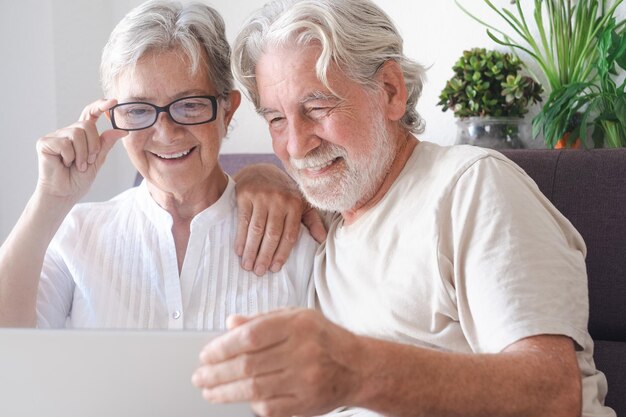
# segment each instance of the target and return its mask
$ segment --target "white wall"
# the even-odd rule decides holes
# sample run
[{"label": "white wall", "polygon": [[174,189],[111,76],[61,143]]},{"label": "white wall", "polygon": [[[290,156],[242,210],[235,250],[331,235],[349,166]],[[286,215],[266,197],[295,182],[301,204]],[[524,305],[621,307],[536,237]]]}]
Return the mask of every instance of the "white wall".
[{"label": "white wall", "polygon": [[15,222],[36,182],[37,174],[37,161],[35,151],[36,138],[52,128],[56,123],[56,99],[52,8],[50,2],[35,0],[12,1],[0,0],[0,54],[2,62],[0,66],[0,82],[2,86],[2,98],[0,102],[0,131],[2,135],[0,139],[0,242],[4,239]]},{"label": "white wall", "polygon": [[[0,141],[0,241],[4,240],[32,192],[37,178],[35,143],[38,137],[75,121],[84,105],[100,97],[98,68],[101,50],[116,22],[142,0],[0,0],[0,54],[3,64],[0,69],[3,97],[0,101],[0,126],[3,136]],[[454,118],[450,112],[444,113],[436,105],[438,95],[451,73],[451,67],[463,50],[477,46],[493,46],[481,27],[458,10],[452,0],[374,0],[390,14],[404,36],[407,55],[430,67],[426,86],[418,108],[426,120],[428,128],[420,138],[443,144],[453,143],[455,132]],[[223,152],[271,152],[271,144],[265,125],[256,115],[248,102],[244,101],[235,118],[234,126],[223,146]],[[132,184],[134,172],[121,145],[117,144],[85,200],[103,200],[111,197]],[[240,25],[252,11],[263,4],[266,0],[209,0],[223,15],[227,23],[229,39],[233,40]],[[484,11],[483,16],[487,21],[498,22],[480,0],[462,0],[475,11]],[[508,5],[509,0],[494,0],[497,5]],[[530,8],[533,2],[525,2],[525,8]],[[622,16],[626,7],[622,5]]]}]

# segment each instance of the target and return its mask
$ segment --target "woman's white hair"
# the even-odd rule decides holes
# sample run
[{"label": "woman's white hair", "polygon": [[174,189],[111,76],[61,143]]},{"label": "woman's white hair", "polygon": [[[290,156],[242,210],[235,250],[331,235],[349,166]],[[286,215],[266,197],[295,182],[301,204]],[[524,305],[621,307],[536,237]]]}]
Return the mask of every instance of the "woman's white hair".
[{"label": "woman's white hair", "polygon": [[197,2],[183,4],[177,1],[159,0],[151,0],[140,5],[129,12],[113,30],[102,54],[100,73],[102,87],[106,97],[110,94],[119,75],[124,71],[134,66],[141,57],[148,53],[176,50],[184,54],[189,58],[191,65],[190,72],[194,73],[200,65],[205,65],[211,81],[216,88],[219,96],[225,97],[235,87],[230,65],[230,47],[226,38],[224,21],[217,11],[207,5]]},{"label": "woman's white hair", "polygon": [[416,109],[425,78],[425,70],[423,66],[407,58],[403,52],[403,39],[387,14],[369,0],[275,0],[257,11],[244,25],[235,42],[233,49],[233,71],[237,80],[244,86],[249,97],[258,109],[259,99],[255,76],[256,65],[267,48],[284,46],[289,44],[304,45],[315,43],[321,47],[321,53],[316,65],[317,78],[331,91],[327,77],[329,66],[334,63],[352,80],[371,90],[379,88],[373,76],[386,61],[394,60],[401,66],[408,93],[407,110],[400,122],[405,129],[418,133],[423,132],[424,124]]}]

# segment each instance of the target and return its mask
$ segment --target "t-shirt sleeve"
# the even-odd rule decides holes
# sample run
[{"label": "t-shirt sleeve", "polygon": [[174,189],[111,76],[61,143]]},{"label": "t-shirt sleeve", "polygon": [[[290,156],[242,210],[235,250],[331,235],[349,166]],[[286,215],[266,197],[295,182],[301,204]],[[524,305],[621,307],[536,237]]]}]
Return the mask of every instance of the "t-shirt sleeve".
[{"label": "t-shirt sleeve", "polygon": [[585,259],[586,249],[582,238],[567,219],[545,198],[533,181],[511,161],[489,156],[472,163],[459,177],[450,193],[450,222],[441,232],[447,235],[449,243],[442,248],[452,260],[459,318],[463,331],[475,352],[498,352],[520,339],[541,334],[556,334],[569,336],[580,345],[584,345],[588,315],[588,298]]}]

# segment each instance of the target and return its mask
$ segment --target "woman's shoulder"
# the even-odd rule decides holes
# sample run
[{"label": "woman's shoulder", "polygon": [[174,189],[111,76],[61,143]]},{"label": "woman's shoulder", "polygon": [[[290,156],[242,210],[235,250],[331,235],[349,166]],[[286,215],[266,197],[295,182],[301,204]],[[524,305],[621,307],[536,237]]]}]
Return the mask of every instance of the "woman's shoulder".
[{"label": "woman's shoulder", "polygon": [[138,200],[142,199],[139,187],[134,187],[124,191],[110,199],[105,201],[95,202],[84,202],[76,204],[67,216],[63,223],[62,228],[68,228],[80,227],[86,224],[95,222],[103,225],[112,221],[116,221],[136,211],[135,208],[139,207]]},{"label": "woman's shoulder", "polygon": [[85,213],[96,211],[107,211],[112,210],[116,211],[123,207],[123,206],[131,204],[139,198],[140,198],[140,191],[139,187],[132,187],[134,188],[127,189],[108,200],[104,201],[90,202],[84,202],[76,204],[70,213],[70,214]]}]

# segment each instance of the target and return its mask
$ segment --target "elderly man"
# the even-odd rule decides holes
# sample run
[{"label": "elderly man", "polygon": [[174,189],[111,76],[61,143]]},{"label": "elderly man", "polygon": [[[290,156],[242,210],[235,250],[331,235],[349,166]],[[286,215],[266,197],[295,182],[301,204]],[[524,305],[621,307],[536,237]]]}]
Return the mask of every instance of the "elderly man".
[{"label": "elderly man", "polygon": [[267,120],[276,152],[312,204],[331,212],[327,241],[318,252],[314,269],[319,311],[288,309],[251,317],[231,316],[228,333],[206,346],[201,355],[202,365],[192,378],[207,400],[216,402],[251,401],[256,412],[264,416],[312,415],[331,412],[335,415],[455,416],[614,416],[613,412],[602,405],[607,383],[592,361],[592,341],[587,330],[588,311],[583,241],[568,221],[549,203],[522,170],[497,152],[471,147],[441,147],[415,138],[423,126],[415,108],[422,86],[423,68],[402,55],[402,40],[389,18],[371,2],[362,0],[276,1],[262,8],[245,26],[234,45],[236,76],[243,83],[261,115]]}]

